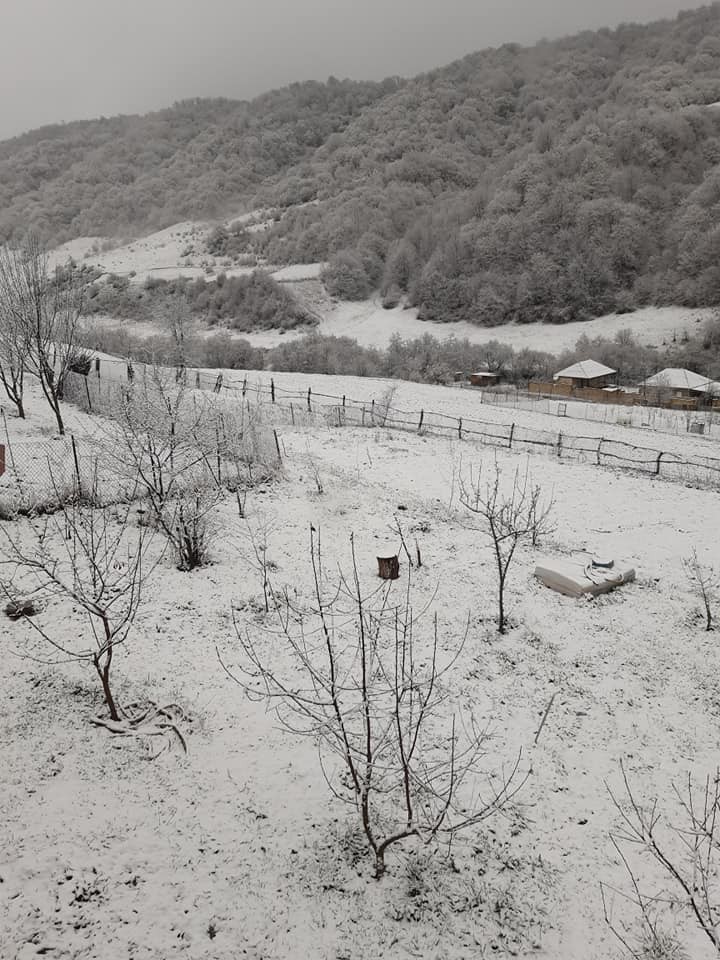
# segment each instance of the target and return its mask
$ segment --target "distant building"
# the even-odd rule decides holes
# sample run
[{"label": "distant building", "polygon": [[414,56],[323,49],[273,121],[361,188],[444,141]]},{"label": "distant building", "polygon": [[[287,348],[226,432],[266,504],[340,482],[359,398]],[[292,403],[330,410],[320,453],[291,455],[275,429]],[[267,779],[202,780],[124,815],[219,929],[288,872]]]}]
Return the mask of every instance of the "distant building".
[{"label": "distant building", "polygon": [[560,386],[575,388],[604,388],[615,384],[617,377],[617,371],[591,359],[588,359],[574,364],[556,373],[553,378],[554,382]]},{"label": "distant building", "polygon": [[645,394],[661,398],[697,398],[708,392],[712,382],[706,377],[682,368],[665,368],[643,381],[640,386]]},{"label": "distant building", "polygon": [[474,386],[487,387],[498,383],[499,379],[499,374],[486,370],[483,370],[470,374],[469,378],[470,384]]}]

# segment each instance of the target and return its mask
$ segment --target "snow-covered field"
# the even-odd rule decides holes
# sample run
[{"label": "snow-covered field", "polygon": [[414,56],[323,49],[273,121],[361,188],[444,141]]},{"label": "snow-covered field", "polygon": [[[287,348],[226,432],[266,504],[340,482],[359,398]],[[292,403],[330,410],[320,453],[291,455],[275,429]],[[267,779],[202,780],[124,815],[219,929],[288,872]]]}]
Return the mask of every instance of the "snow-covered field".
[{"label": "snow-covered field", "polygon": [[[398,334],[405,340],[429,334],[439,339],[466,338],[477,345],[496,340],[518,349],[525,347],[557,354],[574,346],[580,336],[613,338],[619,330],[630,329],[640,343],[658,346],[684,334],[692,335],[706,319],[713,315],[712,310],[674,307],[655,307],[643,308],[628,314],[603,316],[590,321],[558,325],[540,324],[508,325],[487,328],[463,322],[440,324],[417,320],[417,310],[397,308],[386,310],[375,300],[357,303],[339,303],[325,314],[318,328],[320,334],[352,337],[365,346],[386,347],[393,335]],[[281,341],[276,334],[262,332],[248,337],[257,346],[271,346]],[[288,331],[284,338],[292,335],[294,331]]]},{"label": "snow-covered field", "polygon": [[[606,788],[621,793],[620,760],[642,798],[658,795],[670,815],[677,816],[670,784],[714,772],[717,762],[720,704],[715,681],[720,663],[716,634],[703,632],[681,560],[695,548],[700,562],[717,562],[718,493],[627,474],[396,432],[282,425],[283,469],[276,481],[249,492],[245,522],[231,497],[219,507],[212,564],[191,574],[178,572],[166,558],[152,572],[132,637],[115,665],[123,696],[181,704],[189,753],[167,752],[150,763],[156,745],[114,736],[87,721],[102,709],[95,680],[73,663],[52,669],[21,654],[46,654],[28,627],[1,617],[0,724],[0,957],[110,958],[219,960],[427,958],[542,957],[548,960],[608,960],[621,954],[603,919],[599,881],[628,892],[630,882],[608,837],[619,821]],[[418,607],[431,605],[416,631],[426,638],[436,611],[443,647],[450,648],[470,620],[468,640],[454,672],[452,696],[495,732],[486,768],[496,770],[521,748],[529,779],[512,812],[455,838],[453,868],[414,859],[412,843],[390,856],[388,876],[376,882],[353,832],[353,812],[331,798],[313,744],[280,728],[274,714],[244,696],[219,667],[216,645],[231,665],[238,659],[230,613],[281,666],[287,654],[261,609],[262,590],[247,532],[265,533],[273,583],[309,595],[309,525],[322,533],[326,570],[349,569],[349,536],[354,535],[361,578],[374,587],[377,555],[400,544],[391,528],[397,518],[424,561],[413,573]],[[554,491],[556,531],[538,548],[521,548],[508,585],[511,630],[501,638],[494,629],[494,569],[489,542],[458,503],[457,476],[497,460],[506,485],[518,467]],[[576,601],[545,590],[531,575],[538,557],[591,554],[627,559],[637,568],[638,581],[595,601]],[[395,398],[402,406],[465,409],[480,401],[468,392],[400,384]],[[73,605],[56,602],[39,616],[58,637],[72,639],[86,629]],[[677,934],[691,960],[712,955],[683,913],[665,910],[662,925]],[[10,438],[43,441],[53,430],[35,391],[27,424],[8,419]],[[347,378],[323,378],[328,391],[363,397],[388,385]],[[69,424],[79,434],[94,430],[93,418],[70,411]],[[645,866],[650,891],[667,889],[666,879]],[[627,901],[614,897],[615,918],[631,920]],[[308,378],[276,375],[287,389]],[[552,695],[556,695],[537,743],[535,736]],[[401,578],[390,595],[399,600],[406,582]],[[11,524],[29,538],[27,520]]]}]

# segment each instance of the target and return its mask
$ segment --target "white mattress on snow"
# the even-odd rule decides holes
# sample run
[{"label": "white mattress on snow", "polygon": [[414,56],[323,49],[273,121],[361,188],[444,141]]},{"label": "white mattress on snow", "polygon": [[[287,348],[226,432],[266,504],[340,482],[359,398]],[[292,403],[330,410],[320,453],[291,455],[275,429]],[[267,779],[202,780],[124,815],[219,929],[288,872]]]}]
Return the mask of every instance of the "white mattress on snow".
[{"label": "white mattress on snow", "polygon": [[535,568],[534,575],[546,586],[562,594],[573,597],[588,595],[596,596],[610,591],[616,587],[635,579],[635,569],[624,561],[617,561],[609,568],[593,566],[591,561],[584,559],[557,558],[541,561]]}]

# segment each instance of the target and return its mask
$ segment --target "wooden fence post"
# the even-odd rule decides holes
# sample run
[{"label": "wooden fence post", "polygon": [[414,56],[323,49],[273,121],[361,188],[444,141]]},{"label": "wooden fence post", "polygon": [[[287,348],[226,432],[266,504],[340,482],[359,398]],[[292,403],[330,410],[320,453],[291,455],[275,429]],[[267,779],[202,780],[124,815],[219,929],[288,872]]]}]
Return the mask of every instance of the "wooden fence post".
[{"label": "wooden fence post", "polygon": [[371,420],[374,425],[375,422],[375,399],[373,398],[371,402]]},{"label": "wooden fence post", "polygon": [[77,489],[78,495],[81,491],[81,478],[78,453],[74,435],[71,435],[71,444],[77,481]]},{"label": "wooden fence post", "polygon": [[596,455],[596,460],[598,466],[601,462],[601,449],[604,442],[604,438],[601,438],[598,444]]},{"label": "wooden fence post", "polygon": [[312,412],[311,403],[311,389],[309,386],[307,396],[307,404],[308,412]]},{"label": "wooden fence post", "polygon": [[[274,379],[271,378],[270,390],[271,394],[271,399],[272,403],[275,403],[275,388]],[[243,390],[243,394],[244,396],[244,392]]]},{"label": "wooden fence post", "polygon": [[290,409],[292,425],[294,426],[295,424],[294,409],[292,401],[290,403]]},{"label": "wooden fence post", "polygon": [[87,376],[84,379],[88,406],[88,411],[92,413],[92,405]]},{"label": "wooden fence post", "polygon": [[200,389],[201,384],[200,377],[200,371],[196,369],[195,376],[195,385],[196,389]]},{"label": "wooden fence post", "polygon": [[664,452],[659,452],[656,460],[655,469],[655,474],[658,475],[660,474],[661,461],[663,456],[665,455]]},{"label": "wooden fence post", "polygon": [[458,420],[458,439],[462,440],[462,419],[461,416]]},{"label": "wooden fence post", "polygon": [[513,440],[515,427],[514,421],[511,425],[510,433],[509,438],[509,449],[511,449]]},{"label": "wooden fence post", "polygon": [[420,414],[418,426],[418,432],[420,432],[422,428],[424,419],[424,410],[420,410]]},{"label": "wooden fence post", "polygon": [[247,388],[247,376],[246,374],[243,381],[242,390],[242,397],[244,398],[246,394]]},{"label": "wooden fence post", "polygon": [[342,406],[344,410],[346,406],[346,399],[345,395],[343,395],[342,400]]},{"label": "wooden fence post", "polygon": [[279,440],[277,430],[273,429],[274,438],[278,457],[278,461],[281,462],[282,458]]},{"label": "wooden fence post", "polygon": [[562,452],[562,434],[560,431],[558,435],[557,450],[557,456],[561,458]]},{"label": "wooden fence post", "polygon": [[99,379],[100,375],[100,362],[101,362],[99,357],[95,357],[95,369],[96,375]]}]

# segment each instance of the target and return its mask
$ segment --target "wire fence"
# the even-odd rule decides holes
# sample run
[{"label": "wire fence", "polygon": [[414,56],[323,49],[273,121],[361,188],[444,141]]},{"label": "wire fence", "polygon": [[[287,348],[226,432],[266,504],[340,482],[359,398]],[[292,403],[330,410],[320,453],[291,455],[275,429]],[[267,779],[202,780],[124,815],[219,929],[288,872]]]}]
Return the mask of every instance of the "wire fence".
[{"label": "wire fence", "polygon": [[[252,379],[246,374],[240,379],[230,379],[227,372],[179,368],[174,372],[175,378],[198,390],[211,391],[223,397],[264,405],[272,410],[271,418],[276,425],[302,426],[320,421],[330,426],[389,428],[471,442],[512,450],[546,455],[558,459],[643,473],[672,481],[720,488],[720,458],[682,455],[655,447],[637,445],[612,439],[530,428],[514,422],[504,423],[452,415],[423,409],[410,412],[378,399],[366,400],[326,393],[308,386],[306,390],[288,389],[276,384],[272,377],[267,381]],[[138,376],[147,376],[147,367],[113,361],[111,376],[124,378],[129,384]],[[102,381],[102,376],[95,376],[95,381]]]},{"label": "wire fence", "polygon": [[703,436],[720,443],[720,412],[709,409],[701,409],[684,411],[644,405],[631,406],[608,403],[594,403],[570,397],[550,397],[517,388],[497,391],[467,387],[463,384],[460,388],[472,390],[481,403],[547,415],[641,429],[678,436],[688,433]]},{"label": "wire fence", "polygon": [[[236,418],[247,410],[247,422],[262,422],[266,437],[272,437],[278,459],[282,459],[283,449],[278,427],[297,428],[316,426],[393,429],[424,435],[440,437],[508,450],[548,456],[561,461],[569,461],[644,474],[672,481],[720,489],[720,458],[685,455],[598,436],[580,436],[569,432],[534,429],[515,422],[501,422],[458,416],[426,410],[405,410],[393,405],[390,398],[365,400],[308,389],[287,389],[270,380],[230,380],[224,372],[182,369],[164,371],[164,375],[193,390],[216,395],[213,400]],[[101,482],[114,492],[108,499],[122,499],[130,494],[124,487],[117,489],[118,478],[112,471],[111,459],[99,460],[91,440],[67,437],[16,443],[6,454],[6,472],[0,479],[0,517],[8,510],[8,497],[23,491],[23,510],[36,510],[58,499],[58,490],[67,490],[79,482],[87,484]],[[68,379],[65,398],[87,412],[104,414],[113,402],[132,389],[137,377],[145,381],[150,367],[105,361],[87,376],[72,374]]]}]

